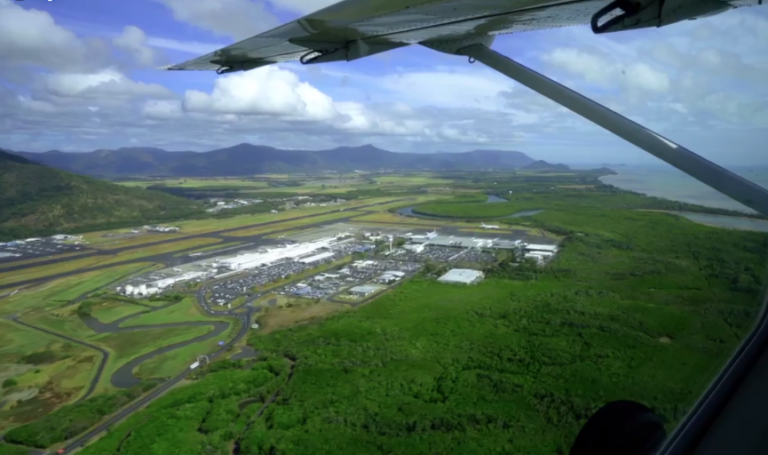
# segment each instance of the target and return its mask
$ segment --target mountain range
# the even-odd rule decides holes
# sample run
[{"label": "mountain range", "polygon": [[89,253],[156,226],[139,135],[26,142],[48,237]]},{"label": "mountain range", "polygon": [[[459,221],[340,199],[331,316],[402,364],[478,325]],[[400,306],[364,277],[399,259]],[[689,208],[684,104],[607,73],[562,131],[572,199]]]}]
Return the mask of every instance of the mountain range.
[{"label": "mountain range", "polygon": [[236,146],[204,152],[170,152],[162,149],[141,147],[112,150],[100,150],[84,153],[67,153],[56,150],[42,153],[12,152],[18,155],[44,165],[75,173],[108,178],[140,176],[169,177],[185,176],[192,177],[236,176],[275,173],[296,173],[326,171],[351,172],[356,170],[373,171],[385,169],[400,170],[474,170],[485,169],[508,170],[522,168],[536,161],[520,151],[478,150],[461,153],[433,153],[429,154],[392,152],[369,145],[354,147],[341,147],[322,151],[284,150],[271,147],[244,143]]},{"label": "mountain range", "polygon": [[0,150],[0,230],[0,241],[60,233],[64,231],[71,233],[133,225],[133,226],[173,220],[202,213],[202,207],[195,202],[160,192],[138,188],[126,187],[105,181],[52,168],[32,162],[23,157]]}]

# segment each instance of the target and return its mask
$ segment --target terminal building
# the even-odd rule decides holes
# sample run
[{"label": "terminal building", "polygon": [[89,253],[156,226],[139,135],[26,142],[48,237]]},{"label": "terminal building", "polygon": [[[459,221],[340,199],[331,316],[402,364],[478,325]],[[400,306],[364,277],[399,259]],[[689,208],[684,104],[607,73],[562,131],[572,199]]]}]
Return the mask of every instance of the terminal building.
[{"label": "terminal building", "polygon": [[455,284],[464,284],[466,285],[478,283],[484,279],[484,273],[480,271],[469,269],[453,269],[437,279],[439,282]]},{"label": "terminal building", "polygon": [[217,262],[216,266],[232,270],[244,270],[251,269],[272,264],[279,261],[289,259],[310,262],[315,262],[330,257],[332,253],[318,251],[330,248],[331,246],[343,242],[336,242],[335,238],[331,237],[310,242],[287,245],[282,247],[269,249],[259,252],[243,254],[221,260]]}]

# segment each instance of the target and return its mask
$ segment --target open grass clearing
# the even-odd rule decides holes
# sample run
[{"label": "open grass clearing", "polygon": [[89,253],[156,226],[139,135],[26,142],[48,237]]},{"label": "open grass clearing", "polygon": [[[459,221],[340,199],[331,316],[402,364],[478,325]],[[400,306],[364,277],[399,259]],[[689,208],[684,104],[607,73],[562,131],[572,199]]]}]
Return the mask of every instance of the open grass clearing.
[{"label": "open grass clearing", "polygon": [[66,342],[60,339],[9,321],[0,319],[0,382],[12,378],[16,385],[0,389],[0,402],[7,402],[0,410],[0,432],[23,423],[28,422],[78,398],[85,391],[100,358],[100,354],[83,346]]},{"label": "open grass clearing", "polygon": [[203,313],[198,306],[194,295],[190,295],[185,297],[182,301],[166,308],[141,315],[141,316],[131,319],[122,324],[122,328],[146,325],[154,325],[170,323],[198,321],[212,321],[219,320],[226,321],[229,319],[222,317],[218,318],[209,316]]},{"label": "open grass clearing", "polygon": [[185,233],[166,233],[145,232],[132,236],[123,238],[95,236],[96,241],[92,242],[88,246],[93,248],[107,251],[119,248],[125,248],[133,246],[140,246],[144,244],[176,239],[180,239],[185,237]]},{"label": "open grass clearing", "polygon": [[105,301],[94,305],[91,309],[91,315],[103,323],[110,323],[124,317],[150,310],[143,306],[116,300],[105,299]]},{"label": "open grass clearing", "polygon": [[10,271],[19,266],[24,265],[51,260],[58,260],[66,258],[70,258],[82,255],[89,253],[89,251],[77,251],[73,252],[50,256],[44,256],[9,262],[4,263],[0,263],[0,272]]},{"label": "open grass clearing", "polygon": [[276,307],[265,306],[265,309],[256,317],[260,327],[255,333],[258,335],[265,335],[275,331],[318,320],[333,314],[346,311],[351,311],[352,307],[342,304],[333,303],[325,301],[315,302],[313,300],[300,298],[287,298],[281,295],[269,297],[279,299]]},{"label": "open grass clearing", "polygon": [[106,348],[112,353],[96,390],[102,392],[115,390],[110,381],[113,372],[123,364],[137,357],[164,347],[203,335],[214,329],[210,326],[192,326],[188,327],[177,327],[150,329],[97,335],[94,339],[96,343]]},{"label": "open grass clearing", "polygon": [[60,307],[70,301],[84,294],[91,292],[125,277],[152,268],[153,263],[137,263],[112,267],[97,271],[87,272],[21,289],[14,295],[0,299],[0,315],[17,314],[24,314],[35,312],[46,311]]},{"label": "open grass clearing", "polygon": [[237,237],[251,236],[260,234],[275,233],[282,234],[289,230],[302,226],[345,218],[361,214],[363,212],[349,211],[339,211],[332,213],[319,215],[297,220],[289,221],[275,225],[271,225],[251,228],[231,232],[226,235]]},{"label": "open grass clearing", "polygon": [[103,256],[95,256],[67,261],[59,263],[43,265],[24,269],[16,271],[9,271],[0,273],[0,285],[5,285],[17,282],[42,278],[52,275],[87,268],[105,263],[113,256],[105,255]]},{"label": "open grass clearing", "polygon": [[188,256],[188,255],[196,253],[207,252],[213,251],[213,252],[224,249],[234,247],[245,244],[247,242],[236,241],[238,242],[228,242],[216,244],[213,245],[195,249],[181,253],[174,254],[174,257]]},{"label": "open grass clearing", "polygon": [[103,264],[107,264],[139,259],[145,257],[169,253],[199,246],[215,244],[222,242],[222,239],[212,238],[207,238],[203,237],[176,241],[171,243],[166,243],[144,247],[139,247],[123,251],[103,262]]},{"label": "open grass clearing", "polygon": [[199,355],[209,355],[219,349],[218,345],[219,341],[229,341],[236,333],[239,327],[237,324],[233,323],[228,330],[219,337],[191,344],[175,350],[157,356],[139,365],[133,372],[135,376],[146,379],[171,377],[177,375],[195,361]]},{"label": "open grass clearing", "polygon": [[190,188],[211,189],[226,189],[263,188],[268,186],[268,182],[264,181],[257,181],[246,178],[193,178],[179,177],[181,178],[150,180],[122,181],[117,183],[126,186],[144,187],[162,185],[168,187]]}]

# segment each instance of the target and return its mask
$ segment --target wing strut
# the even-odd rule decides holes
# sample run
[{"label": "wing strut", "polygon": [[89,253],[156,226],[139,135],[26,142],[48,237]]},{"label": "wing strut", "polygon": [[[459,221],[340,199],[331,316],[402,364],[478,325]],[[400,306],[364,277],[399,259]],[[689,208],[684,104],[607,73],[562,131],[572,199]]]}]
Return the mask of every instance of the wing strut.
[{"label": "wing strut", "polygon": [[767,190],[668,140],[637,123],[493,50],[482,44],[473,44],[459,49],[456,53],[480,62],[582,116],[642,149],[703,183],[768,217],[768,194]]}]

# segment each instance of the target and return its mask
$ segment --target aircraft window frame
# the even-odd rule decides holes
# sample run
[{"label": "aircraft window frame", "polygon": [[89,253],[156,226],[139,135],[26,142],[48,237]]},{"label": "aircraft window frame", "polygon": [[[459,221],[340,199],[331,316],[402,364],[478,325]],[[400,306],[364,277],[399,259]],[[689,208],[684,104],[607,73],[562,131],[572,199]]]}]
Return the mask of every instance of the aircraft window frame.
[{"label": "aircraft window frame", "polygon": [[697,447],[731,400],[738,392],[740,387],[753,369],[768,347],[768,284],[765,284],[761,307],[753,329],[742,341],[736,349],[731,357],[696,402],[691,410],[672,432],[656,455],[681,455],[694,453]]}]

